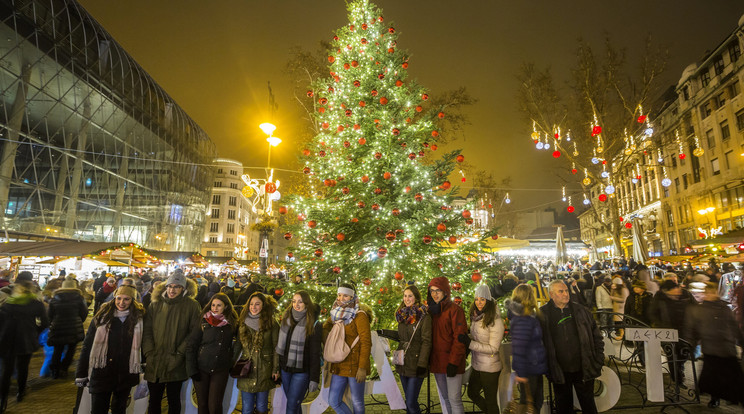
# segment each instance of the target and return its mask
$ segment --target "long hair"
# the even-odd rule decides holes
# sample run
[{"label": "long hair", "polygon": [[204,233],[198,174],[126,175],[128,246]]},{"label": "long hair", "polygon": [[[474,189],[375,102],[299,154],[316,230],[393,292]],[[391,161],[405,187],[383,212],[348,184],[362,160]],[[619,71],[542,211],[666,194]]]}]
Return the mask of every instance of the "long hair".
[{"label": "long hair", "polygon": [[[306,338],[311,336],[314,330],[314,326],[317,319],[317,308],[313,303],[311,298],[307,291],[303,290],[300,290],[292,294],[301,296],[301,298],[306,307],[306,329],[305,327]],[[281,324],[287,323],[291,326],[295,326],[296,322],[292,315],[293,306],[291,302],[290,303],[283,313]]]},{"label": "long hair", "polygon": [[254,292],[250,297],[248,301],[241,311],[239,318],[239,321],[244,321],[248,316],[250,312],[250,302],[254,297],[259,299],[262,303],[262,309],[259,315],[259,331],[265,331],[270,329],[274,320],[274,315],[276,310],[277,304],[273,297],[267,296],[260,292]]},{"label": "long hair", "polygon": [[233,328],[233,329],[237,328],[238,315],[234,308],[232,303],[227,295],[223,293],[217,293],[212,296],[208,302],[202,310],[202,315],[206,314],[206,313],[211,311],[211,306],[213,301],[217,299],[223,302],[225,306],[223,314],[228,322]]},{"label": "long hair", "polygon": [[[113,319],[115,311],[116,311],[115,298],[101,305],[98,311],[94,316],[93,322],[98,327],[108,324]],[[127,326],[129,335],[133,334],[135,326],[138,320],[143,318],[145,313],[145,309],[143,305],[134,298],[133,297],[129,309],[129,316],[125,321],[125,325]]]},{"label": "long hair", "polygon": [[534,290],[529,285],[521,284],[516,287],[512,293],[511,300],[522,305],[524,309],[524,315],[527,316],[532,315],[536,315],[539,313],[539,309],[537,307],[537,302],[535,297]]},{"label": "long hair", "polygon": [[[415,305],[421,305],[421,299],[422,297],[420,292],[416,286],[414,285],[409,285],[405,287],[404,291],[409,290],[411,291],[415,298]],[[398,310],[402,309],[402,308],[406,307],[404,301],[401,301],[400,306],[399,304]]]},{"label": "long hair", "polygon": [[[498,314],[494,300],[486,300],[486,303],[483,309],[484,316],[482,320],[483,326],[484,328],[493,325],[495,321]],[[470,312],[471,318],[477,308],[474,300],[470,308]]]}]

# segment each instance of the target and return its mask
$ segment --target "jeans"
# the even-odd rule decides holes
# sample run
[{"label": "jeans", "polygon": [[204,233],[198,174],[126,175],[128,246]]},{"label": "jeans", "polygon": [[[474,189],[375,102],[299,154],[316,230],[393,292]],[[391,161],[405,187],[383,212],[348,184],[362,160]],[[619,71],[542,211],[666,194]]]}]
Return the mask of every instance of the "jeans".
[{"label": "jeans", "polygon": [[148,381],[149,398],[148,405],[148,414],[160,414],[161,412],[162,398],[164,393],[167,393],[168,409],[168,414],[180,414],[182,405],[180,395],[182,386],[184,381],[162,382],[153,383]]},{"label": "jeans", "polygon": [[111,414],[125,414],[131,388],[125,388],[113,391],[98,393],[91,393],[91,414],[108,414],[110,409]]},{"label": "jeans", "polygon": [[329,393],[328,401],[331,407],[336,413],[345,414],[351,414],[352,412],[348,406],[343,401],[343,397],[347,386],[351,389],[352,404],[354,409],[353,414],[362,414],[365,412],[364,395],[365,386],[366,382],[357,383],[355,377],[345,377],[333,374],[331,379]]},{"label": "jeans", "polygon": [[453,377],[449,377],[444,373],[434,373],[441,406],[443,414],[464,414],[464,406],[462,400],[462,384],[463,376],[462,374],[458,374]]},{"label": "jeans", "polygon": [[612,317],[611,313],[613,309],[611,308],[604,308],[598,309],[599,327],[601,329],[606,328],[610,328],[612,323]]},{"label": "jeans", "polygon": [[[543,403],[544,398],[543,389],[543,375],[537,375],[535,376],[527,376],[529,389],[533,400],[533,405],[535,409],[534,413],[540,413]],[[520,404],[526,404],[527,400],[524,385],[520,383],[518,386],[520,393]]]},{"label": "jeans", "polygon": [[597,410],[594,398],[594,380],[583,381],[583,376],[581,371],[572,373],[564,372],[565,383],[561,384],[552,383],[555,392],[556,410],[557,414],[570,413],[574,413],[574,404],[573,390],[575,390],[581,408],[582,414],[597,414]]},{"label": "jeans", "polygon": [[30,362],[32,354],[27,354],[25,355],[12,355],[0,358],[0,362],[2,366],[2,374],[0,377],[0,396],[4,399],[8,397],[11,379],[15,369],[18,388],[18,393],[21,394],[25,392]]},{"label": "jeans", "polygon": [[[498,390],[500,371],[496,372],[483,372],[473,369],[470,378],[468,386],[468,395],[475,405],[482,411],[489,414],[497,414],[500,412],[498,404]],[[484,396],[481,396],[481,390],[483,390]]]},{"label": "jeans", "polygon": [[252,393],[241,391],[242,403],[242,414],[252,414],[254,411],[254,405],[256,410],[261,413],[268,413],[268,397],[269,391],[258,392],[256,393]]},{"label": "jeans", "polygon": [[66,373],[71,364],[73,360],[76,349],[77,342],[73,344],[61,345],[54,346],[54,350],[52,358],[51,367],[53,374],[59,375],[61,373]]},{"label": "jeans", "polygon": [[292,373],[281,370],[282,388],[287,399],[286,414],[294,414],[301,413],[301,404],[308,389],[310,380],[309,376],[309,372]]},{"label": "jeans", "polygon": [[424,378],[414,377],[409,377],[400,375],[401,384],[403,388],[406,406],[406,414],[420,414],[421,412],[418,401],[420,391]]},{"label": "jeans", "polygon": [[200,371],[200,381],[193,381],[193,385],[196,393],[198,410],[198,414],[219,414],[223,413],[222,404],[229,375],[228,371],[215,372],[211,373]]}]

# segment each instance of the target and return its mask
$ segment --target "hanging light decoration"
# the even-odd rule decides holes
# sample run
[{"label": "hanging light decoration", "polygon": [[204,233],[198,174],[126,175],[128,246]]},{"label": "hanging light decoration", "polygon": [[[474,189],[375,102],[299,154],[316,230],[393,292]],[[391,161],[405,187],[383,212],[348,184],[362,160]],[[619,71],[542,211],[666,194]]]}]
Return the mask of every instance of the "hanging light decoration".
[{"label": "hanging light decoration", "polygon": [[531,134],[531,138],[534,144],[536,144],[539,142],[540,138],[540,134],[537,132],[536,123],[533,119],[532,121],[533,127],[533,131]]},{"label": "hanging light decoration", "polygon": [[662,186],[667,187],[669,187],[670,186],[672,182],[671,179],[668,178],[666,168],[662,166],[663,176],[664,177],[661,181]]},{"label": "hanging light decoration", "polygon": [[573,145],[573,156],[575,157],[579,156],[579,154],[576,143],[574,140]]},{"label": "hanging light decoration", "polygon": [[583,203],[584,205],[588,205],[590,204],[590,200],[587,197],[586,193],[584,193],[583,196],[584,198]]},{"label": "hanging light decoration", "polygon": [[567,200],[566,195],[565,186],[563,186],[562,189],[562,201],[565,202]]},{"label": "hanging light decoration", "polygon": [[703,155],[704,154],[704,150],[703,149],[700,145],[699,139],[696,134],[694,137],[695,147],[696,147],[693,151],[693,155],[697,157],[699,157]]},{"label": "hanging light decoration", "polygon": [[590,185],[592,181],[591,180],[588,176],[588,172],[587,168],[584,168],[584,179],[582,180],[582,184],[586,186]]},{"label": "hanging light decoration", "polygon": [[507,191],[504,201],[507,205],[508,204],[512,201],[511,200],[509,196],[509,194]]}]

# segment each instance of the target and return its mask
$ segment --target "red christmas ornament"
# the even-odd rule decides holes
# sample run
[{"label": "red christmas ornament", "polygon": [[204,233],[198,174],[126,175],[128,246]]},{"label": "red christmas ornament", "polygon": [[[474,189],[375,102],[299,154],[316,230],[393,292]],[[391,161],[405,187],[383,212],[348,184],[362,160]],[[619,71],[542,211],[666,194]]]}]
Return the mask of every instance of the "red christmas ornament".
[{"label": "red christmas ornament", "polygon": [[460,290],[462,288],[462,284],[459,282],[456,282],[452,283],[452,288],[455,290]]},{"label": "red christmas ornament", "polygon": [[289,232],[288,232],[284,234],[284,238],[287,240],[289,240],[294,236]]},{"label": "red christmas ornament", "polygon": [[500,237],[496,234],[495,234],[491,236],[492,240],[496,240]]},{"label": "red christmas ornament", "polygon": [[408,157],[410,160],[414,160],[416,158],[416,154],[412,152],[413,153],[409,153]]},{"label": "red christmas ornament", "polygon": [[474,283],[479,283],[482,279],[482,275],[477,271],[472,274],[471,279]]},{"label": "red christmas ornament", "polygon": [[396,84],[397,87],[399,87],[403,85],[403,82],[401,80],[397,80],[395,84]]},{"label": "red christmas ornament", "polygon": [[388,30],[389,33],[391,34],[395,32],[395,29],[392,27],[391,26]]},{"label": "red christmas ornament", "polygon": [[432,144],[430,147],[430,149],[433,151],[435,151],[439,148],[438,147],[436,144]]},{"label": "red christmas ornament", "polygon": [[305,220],[305,216],[302,214],[298,214],[297,217],[298,221],[303,221]]},{"label": "red christmas ornament", "polygon": [[350,189],[348,187],[344,187],[343,189],[342,187],[342,192],[344,195],[348,195],[350,193]]},{"label": "red christmas ornament", "polygon": [[559,158],[561,156],[561,152],[557,150],[552,153],[552,154],[554,158]]},{"label": "red christmas ornament", "polygon": [[286,214],[288,212],[287,207],[283,206],[280,206],[278,210],[279,213],[282,214]]},{"label": "red christmas ornament", "polygon": [[340,241],[344,241],[345,239],[345,234],[343,233],[338,233],[336,236],[337,240]]},{"label": "red christmas ornament", "polygon": [[467,219],[471,217],[471,212],[468,210],[464,210],[462,213],[462,217]]},{"label": "red christmas ornament", "polygon": [[570,204],[567,208],[567,210],[569,213],[573,213],[575,210],[576,209],[572,206]]},{"label": "red christmas ornament", "polygon": [[644,123],[647,117],[648,116],[642,115],[638,117],[637,120],[638,123]]},{"label": "red christmas ornament", "polygon": [[603,193],[599,195],[598,198],[600,202],[606,202],[607,200],[607,195]]},{"label": "red christmas ornament", "polygon": [[378,91],[373,89],[373,90],[370,91],[371,96],[376,97],[378,95]]},{"label": "red christmas ornament", "polygon": [[686,158],[686,154],[682,153],[679,154],[679,159],[684,160]]},{"label": "red christmas ornament", "polygon": [[416,106],[415,108],[416,112],[422,112],[423,109],[422,106],[418,105],[420,106]]},{"label": "red christmas ornament", "polygon": [[398,136],[400,134],[400,130],[397,128],[393,128],[392,133],[394,136]]},{"label": "red christmas ornament", "polygon": [[475,222],[474,221],[472,218],[467,219],[465,220],[466,224],[471,225]]},{"label": "red christmas ornament", "polygon": [[437,231],[442,232],[446,231],[447,228],[445,224],[441,223],[437,225]]},{"label": "red christmas ornament", "polygon": [[441,189],[446,190],[450,189],[451,187],[451,183],[448,181],[444,181],[440,186]]},{"label": "red christmas ornament", "polygon": [[407,62],[405,62],[401,64],[402,68],[407,69],[409,65],[409,63]]},{"label": "red christmas ornament", "polygon": [[[434,137],[438,137],[439,135],[438,131],[434,130],[431,132],[431,136]],[[433,148],[432,148],[433,150],[435,149]]]},{"label": "red christmas ornament", "polygon": [[331,180],[329,179],[325,179],[323,183],[324,183],[325,186],[330,187],[331,185]]},{"label": "red christmas ornament", "polygon": [[366,143],[366,139],[362,137],[358,141],[359,145],[365,145]]},{"label": "red christmas ornament", "polygon": [[418,192],[415,196],[415,200],[418,201],[422,201],[423,197],[423,195],[419,193]]},{"label": "red christmas ornament", "polygon": [[380,152],[376,152],[374,155],[374,158],[379,160],[380,158],[381,160],[382,154]]},{"label": "red christmas ornament", "polygon": [[344,63],[343,67],[346,71],[347,70],[350,68],[350,65],[347,63]]},{"label": "red christmas ornament", "polygon": [[375,188],[374,193],[378,195],[381,194],[382,190],[379,188]]},{"label": "red christmas ornament", "polygon": [[454,303],[459,306],[462,305],[462,298],[458,296],[454,298]]},{"label": "red christmas ornament", "polygon": [[365,203],[363,201],[359,201],[358,203],[358,207],[360,208],[364,208],[365,207]]},{"label": "red christmas ornament", "polygon": [[379,101],[381,103],[379,104],[386,105],[388,103],[388,99],[385,97],[381,97]]},{"label": "red christmas ornament", "polygon": [[321,157],[325,157],[326,153],[326,152],[322,150],[318,152],[318,155]]},{"label": "red christmas ornament", "polygon": [[432,240],[432,238],[430,236],[426,235],[427,236],[423,236],[423,240],[422,240],[424,244],[430,244]]},{"label": "red christmas ornament", "polygon": [[572,175],[573,174],[576,174],[577,172],[577,168],[576,170],[575,168],[571,170]]},{"label": "red christmas ornament", "polygon": [[461,180],[461,182],[466,182],[466,178],[464,177],[462,177]]},{"label": "red christmas ornament", "polygon": [[379,204],[375,203],[371,206],[372,210],[376,211],[379,210],[380,207]]},{"label": "red christmas ornament", "polygon": [[426,101],[426,99],[427,101],[429,97],[428,94],[424,93],[423,95],[422,93],[422,100]]},{"label": "red christmas ornament", "polygon": [[369,278],[365,278],[363,281],[364,285],[369,286],[371,284],[371,280]]},{"label": "red christmas ornament", "polygon": [[354,60],[351,62],[351,66],[356,68],[356,66],[357,68],[359,64],[358,61]]},{"label": "red christmas ornament", "polygon": [[395,232],[387,232],[386,235],[386,239],[389,241],[394,241],[396,239],[396,235]]},{"label": "red christmas ornament", "polygon": [[406,186],[404,189],[405,194],[406,193],[409,193],[411,191],[411,187],[410,186]]},{"label": "red christmas ornament", "polygon": [[316,221],[312,220],[311,220],[307,222],[307,226],[312,229],[313,228],[315,228],[317,224]]},{"label": "red christmas ornament", "polygon": [[630,222],[626,222],[625,225],[625,227],[629,229],[632,228],[632,223]]},{"label": "red christmas ornament", "polygon": [[309,97],[313,97],[314,93],[312,90],[308,90],[307,92],[307,96]]},{"label": "red christmas ornament", "polygon": [[366,105],[365,101],[360,101],[359,104],[360,107],[365,107]]},{"label": "red christmas ornament", "polygon": [[448,240],[448,241],[450,244],[454,244],[458,241],[457,240],[456,236],[450,236]]},{"label": "red christmas ornament", "polygon": [[289,258],[293,258],[294,256],[295,255],[291,252],[288,252],[287,255]]},{"label": "red christmas ornament", "polygon": [[394,276],[396,280],[402,280],[404,278],[404,274],[402,272],[398,271],[399,272],[396,272]]},{"label": "red christmas ornament", "polygon": [[268,182],[265,186],[265,191],[270,194],[272,194],[277,191],[276,184],[272,182]]},{"label": "red christmas ornament", "polygon": [[464,161],[464,157],[461,153],[460,155],[457,155],[456,160],[457,162],[461,162],[460,163]]},{"label": "red christmas ornament", "polygon": [[392,213],[394,216],[398,216],[400,214],[400,210],[398,208],[394,208],[393,210],[392,208]]},{"label": "red christmas ornament", "polygon": [[335,57],[333,56],[329,56],[328,59],[329,63],[333,63],[335,61]]},{"label": "red christmas ornament", "polygon": [[280,296],[280,297],[284,295],[284,290],[281,288],[276,288],[274,292],[276,296]]},{"label": "red christmas ornament", "polygon": [[358,222],[358,218],[355,217],[351,219],[352,224],[353,223],[357,223]]},{"label": "red christmas ornament", "polygon": [[361,179],[362,182],[364,183],[368,183],[370,179],[369,178],[367,175],[364,175]]},{"label": "red christmas ornament", "polygon": [[592,129],[592,136],[595,136],[601,134],[602,130],[601,126],[594,126]]},{"label": "red christmas ornament", "polygon": [[333,273],[338,274],[340,273],[341,269],[340,267],[336,266],[333,269]]},{"label": "red christmas ornament", "polygon": [[314,255],[317,257],[319,257],[323,255],[323,250],[319,248],[315,250]]},{"label": "red christmas ornament", "polygon": [[391,174],[390,172],[386,172],[383,174],[383,178],[386,180],[391,178]]},{"label": "red christmas ornament", "polygon": [[303,155],[305,156],[309,156],[311,152],[309,149],[303,149]]},{"label": "red christmas ornament", "polygon": [[380,247],[377,252],[378,257],[383,258],[387,255],[388,251],[385,247]]}]

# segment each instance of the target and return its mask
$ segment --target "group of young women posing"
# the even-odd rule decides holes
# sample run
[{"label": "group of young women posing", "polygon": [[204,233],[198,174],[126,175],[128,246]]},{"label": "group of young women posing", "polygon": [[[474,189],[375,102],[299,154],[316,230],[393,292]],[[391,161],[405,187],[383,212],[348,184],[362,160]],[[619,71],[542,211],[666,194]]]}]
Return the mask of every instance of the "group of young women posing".
[{"label": "group of young women posing", "polygon": [[[251,359],[252,366],[248,377],[237,379],[237,387],[241,392],[243,414],[269,412],[268,393],[280,382],[287,399],[287,413],[301,413],[301,405],[306,393],[318,390],[320,384],[322,343],[336,323],[343,326],[344,341],[350,349],[342,361],[329,364],[330,385],[328,402],[335,413],[352,413],[342,398],[349,388],[354,414],[364,413],[364,383],[370,371],[372,309],[360,302],[355,288],[349,284],[341,284],[327,321],[320,325],[318,308],[305,290],[297,291],[278,322],[275,317],[277,305],[274,299],[259,292],[253,293],[239,316],[226,294],[215,294],[203,309],[200,327],[190,336],[186,350],[186,360],[196,393],[199,413],[220,413],[230,370],[237,359]],[[402,384],[408,413],[420,413],[418,398],[423,381],[431,371],[435,376],[443,413],[464,413],[461,390],[467,352],[471,353],[472,369],[467,395],[485,413],[499,413],[497,400],[498,378],[502,368],[499,351],[504,333],[504,325],[487,285],[478,286],[469,312],[470,326],[468,330],[465,311],[451,300],[450,283],[444,276],[432,280],[428,287],[427,306],[423,304],[421,293],[415,285],[406,286],[402,301],[396,312],[397,330],[378,330],[379,334],[397,341],[399,354],[395,362]],[[84,342],[78,378],[89,377],[93,408],[111,403],[112,412],[123,412],[131,388],[138,383],[144,308],[136,301],[134,289],[121,286],[114,294],[114,300],[103,305],[96,314]],[[536,402],[542,402],[541,376],[547,370],[539,323],[535,320],[536,304],[531,287],[524,285],[515,289],[509,308],[514,349],[513,366],[520,382],[528,384]]]}]

